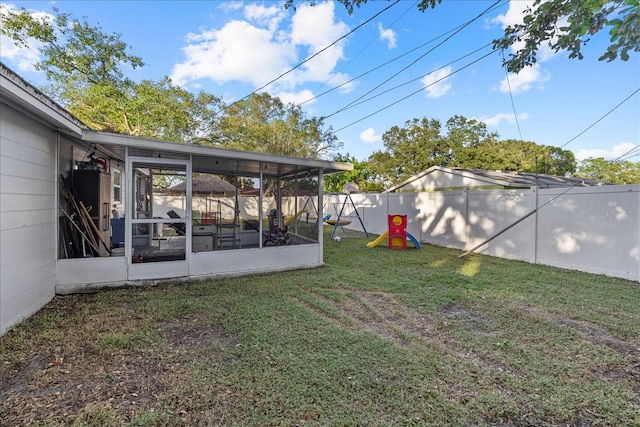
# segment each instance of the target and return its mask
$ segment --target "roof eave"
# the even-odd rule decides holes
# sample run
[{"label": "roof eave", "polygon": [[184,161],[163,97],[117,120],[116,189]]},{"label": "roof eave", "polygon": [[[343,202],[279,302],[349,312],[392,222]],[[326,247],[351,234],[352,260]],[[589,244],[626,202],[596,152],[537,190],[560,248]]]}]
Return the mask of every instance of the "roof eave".
[{"label": "roof eave", "polygon": [[1,63],[0,64],[0,94],[4,103],[17,108],[36,119],[47,123],[52,126],[55,130],[80,138],[85,127],[81,122],[35,87],[27,82],[18,75]]},{"label": "roof eave", "polygon": [[[183,143],[169,142],[112,133],[101,132],[85,129],[81,137],[85,142],[99,144],[107,149],[111,146],[129,147],[159,152],[169,152],[186,156],[192,155],[222,159],[294,165],[299,167],[308,173],[316,173],[322,168],[324,174],[338,173],[353,170],[353,165],[348,163],[311,159],[305,159],[287,156],[251,152]],[[297,173],[280,175],[281,178],[294,178]]]}]

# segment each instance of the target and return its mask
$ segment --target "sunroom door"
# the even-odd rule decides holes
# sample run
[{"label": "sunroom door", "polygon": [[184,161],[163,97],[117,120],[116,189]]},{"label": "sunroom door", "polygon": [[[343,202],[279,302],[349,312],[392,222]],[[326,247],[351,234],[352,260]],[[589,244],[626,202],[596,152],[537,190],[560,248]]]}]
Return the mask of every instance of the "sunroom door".
[{"label": "sunroom door", "polygon": [[191,167],[189,162],[184,160],[154,159],[131,157],[127,163],[127,172],[129,192],[126,227],[127,239],[125,254],[128,260],[128,280],[152,280],[186,276],[188,272],[188,263],[191,250],[185,250],[191,247]]}]

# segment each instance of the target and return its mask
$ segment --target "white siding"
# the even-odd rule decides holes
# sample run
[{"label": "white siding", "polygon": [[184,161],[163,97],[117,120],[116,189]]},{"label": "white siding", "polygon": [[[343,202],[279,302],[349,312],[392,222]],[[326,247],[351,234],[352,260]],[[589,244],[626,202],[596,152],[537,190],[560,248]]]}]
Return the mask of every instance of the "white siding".
[{"label": "white siding", "polygon": [[55,287],[56,229],[55,195],[56,133],[0,103],[0,334],[5,333],[10,327],[39,310],[54,296]]}]

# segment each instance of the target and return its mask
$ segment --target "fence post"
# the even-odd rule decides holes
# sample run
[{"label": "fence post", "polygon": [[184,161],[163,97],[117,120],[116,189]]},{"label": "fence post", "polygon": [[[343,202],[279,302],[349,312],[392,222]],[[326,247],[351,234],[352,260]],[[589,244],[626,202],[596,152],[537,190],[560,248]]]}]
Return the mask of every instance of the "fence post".
[{"label": "fence post", "polygon": [[464,202],[464,212],[465,234],[465,239],[464,246],[462,246],[466,249],[468,248],[469,240],[469,232],[470,228],[469,221],[469,187],[465,187],[464,190],[465,199]]},{"label": "fence post", "polygon": [[539,239],[538,230],[538,218],[539,196],[539,186],[535,186],[531,188],[534,192],[535,211],[534,224],[534,256],[533,263],[537,265],[538,243],[538,237]]}]

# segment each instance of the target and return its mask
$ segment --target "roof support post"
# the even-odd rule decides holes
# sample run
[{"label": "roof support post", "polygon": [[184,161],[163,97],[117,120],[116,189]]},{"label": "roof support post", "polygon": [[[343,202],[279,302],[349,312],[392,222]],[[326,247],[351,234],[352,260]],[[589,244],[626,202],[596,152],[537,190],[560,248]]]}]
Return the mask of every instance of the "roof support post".
[{"label": "roof support post", "polygon": [[259,248],[262,248],[263,244],[263,201],[264,193],[263,195],[264,180],[264,176],[263,172],[264,166],[263,162],[260,162],[259,167],[260,171],[259,172],[259,183],[258,206],[258,219],[259,237],[260,235],[259,242]]},{"label": "roof support post", "polygon": [[318,202],[318,219],[317,217],[318,225],[318,231],[317,239],[319,246],[318,256],[319,256],[318,262],[320,265],[323,261],[323,218],[324,214],[323,209],[324,204],[323,197],[324,197],[323,190],[323,183],[324,169],[319,167],[318,172]]}]

